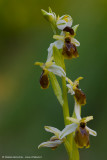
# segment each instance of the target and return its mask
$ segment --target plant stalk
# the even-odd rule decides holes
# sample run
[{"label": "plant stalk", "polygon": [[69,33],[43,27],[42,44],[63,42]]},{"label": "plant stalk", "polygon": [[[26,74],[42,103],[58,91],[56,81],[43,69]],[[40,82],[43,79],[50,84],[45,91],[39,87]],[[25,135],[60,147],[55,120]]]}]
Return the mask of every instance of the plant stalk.
[{"label": "plant stalk", "polygon": [[[69,158],[69,160],[79,160],[79,152],[77,147],[76,146],[74,139],[73,134],[69,134],[71,135],[68,135],[66,140],[65,143],[65,147],[67,151]],[[70,117],[69,109],[67,95],[66,81],[65,77],[62,77],[62,81],[63,95],[63,102],[64,100],[63,109],[63,113],[65,126],[70,124],[69,120],[65,119],[68,117]],[[65,71],[65,64],[63,63],[64,64],[64,68],[63,68]]]},{"label": "plant stalk", "polygon": [[69,111],[68,102],[67,95],[66,82],[65,77],[62,77],[62,81],[63,95],[63,102],[64,100],[63,109],[64,121],[65,125],[68,125],[69,124],[69,120],[68,120],[65,118],[70,116]]}]

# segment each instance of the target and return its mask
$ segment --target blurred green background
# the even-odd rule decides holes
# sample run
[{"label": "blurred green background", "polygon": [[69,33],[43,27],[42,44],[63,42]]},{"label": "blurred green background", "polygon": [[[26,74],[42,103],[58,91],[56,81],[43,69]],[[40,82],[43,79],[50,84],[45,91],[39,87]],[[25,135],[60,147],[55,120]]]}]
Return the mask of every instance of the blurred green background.
[{"label": "blurred green background", "polygon": [[[80,41],[81,45],[78,49],[80,58],[66,61],[67,71],[67,75],[73,80],[82,75],[84,78],[80,83],[80,88],[86,93],[87,99],[87,104],[82,109],[82,116],[93,115],[95,119],[89,123],[89,127],[90,127],[98,132],[98,136],[94,137],[90,136],[91,147],[88,149],[81,149],[80,154],[81,160],[106,160],[107,158],[106,154],[107,134],[107,103],[106,99],[107,89],[107,55],[106,51],[107,41],[107,0],[65,0],[41,0],[0,0],[0,158],[5,155],[12,156],[16,155],[29,156],[42,156],[44,160],[54,160],[56,159],[63,160],[67,159],[67,155],[63,145],[60,146],[54,151],[45,148],[38,150],[37,147],[40,143],[49,139],[51,134],[44,132],[44,125],[50,125],[62,130],[64,126],[62,111],[60,106],[52,90],[51,86],[46,90],[41,90],[39,83],[39,78],[41,73],[41,69],[33,65],[35,61],[45,61],[47,56],[47,49],[50,43],[54,41],[52,38],[53,34],[49,24],[42,16],[40,9],[42,8],[46,10],[50,6],[57,15],[70,14],[74,19],[73,25],[80,24],[76,38]],[[71,113],[73,108],[73,99],[69,94],[68,96]]]}]

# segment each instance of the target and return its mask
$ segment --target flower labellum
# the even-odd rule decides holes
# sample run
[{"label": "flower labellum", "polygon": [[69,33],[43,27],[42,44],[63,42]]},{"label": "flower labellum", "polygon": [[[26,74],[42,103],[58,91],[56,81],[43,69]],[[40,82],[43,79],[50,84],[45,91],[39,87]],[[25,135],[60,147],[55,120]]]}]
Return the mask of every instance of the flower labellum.
[{"label": "flower labellum", "polygon": [[75,133],[75,137],[74,138],[76,143],[78,147],[79,148],[83,148],[84,147],[88,148],[90,146],[89,143],[89,132],[86,128],[86,124],[83,122],[81,122],[79,127],[76,129]]},{"label": "flower labellum", "polygon": [[83,79],[83,77],[80,77],[78,78],[73,82],[68,78],[65,79],[70,83],[68,84],[67,85],[68,89],[68,93],[71,93],[72,96],[73,94],[76,102],[77,103],[81,106],[86,104],[86,97],[84,93],[80,88],[79,90],[79,80]]},{"label": "flower labellum", "polygon": [[40,78],[40,84],[42,89],[47,89],[49,87],[49,83],[48,72],[44,70],[43,70],[41,75]]},{"label": "flower labellum", "polygon": [[71,43],[71,36],[74,36],[74,34],[75,34],[73,29],[71,27],[67,26],[62,30],[65,32],[65,35],[67,31],[70,35],[70,36],[66,37],[65,40],[62,54],[64,55],[65,59],[68,59],[77,58],[79,55],[77,51],[77,49],[75,45],[76,44]]},{"label": "flower labellum", "polygon": [[84,93],[80,88],[79,90],[76,86],[76,89],[73,91],[75,91],[75,95],[74,96],[77,102],[81,105],[85,105],[86,103],[86,97]]},{"label": "flower labellum", "polygon": [[71,38],[70,37],[66,37],[64,43],[62,54],[63,54],[65,59],[68,59],[77,58],[79,55],[77,51],[76,46],[72,43],[71,42]]}]

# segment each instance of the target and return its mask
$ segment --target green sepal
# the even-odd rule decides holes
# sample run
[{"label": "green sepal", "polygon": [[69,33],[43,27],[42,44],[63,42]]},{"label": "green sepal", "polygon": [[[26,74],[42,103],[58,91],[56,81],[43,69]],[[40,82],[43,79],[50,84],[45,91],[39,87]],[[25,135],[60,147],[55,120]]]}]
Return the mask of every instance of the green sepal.
[{"label": "green sepal", "polygon": [[62,95],[62,91],[56,77],[53,73],[50,72],[49,74],[52,86],[53,90],[54,90],[54,94],[55,94],[58,100],[62,107],[63,105],[63,100]]},{"label": "green sepal", "polygon": [[51,8],[49,6],[49,13],[53,13]]},{"label": "green sepal", "polygon": [[72,27],[72,30],[73,28],[75,35],[76,33],[76,32],[79,26],[79,24]]}]

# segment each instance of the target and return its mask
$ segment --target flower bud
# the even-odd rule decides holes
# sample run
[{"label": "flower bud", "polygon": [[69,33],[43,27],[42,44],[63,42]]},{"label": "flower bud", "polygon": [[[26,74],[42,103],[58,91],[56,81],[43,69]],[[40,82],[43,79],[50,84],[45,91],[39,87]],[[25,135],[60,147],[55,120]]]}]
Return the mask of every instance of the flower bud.
[{"label": "flower bud", "polygon": [[52,24],[55,24],[56,20],[56,14],[53,12],[52,11],[53,10],[48,10],[51,11],[51,12],[49,12],[49,13],[42,9],[41,8],[42,15],[43,13],[44,18]]}]

